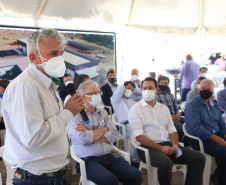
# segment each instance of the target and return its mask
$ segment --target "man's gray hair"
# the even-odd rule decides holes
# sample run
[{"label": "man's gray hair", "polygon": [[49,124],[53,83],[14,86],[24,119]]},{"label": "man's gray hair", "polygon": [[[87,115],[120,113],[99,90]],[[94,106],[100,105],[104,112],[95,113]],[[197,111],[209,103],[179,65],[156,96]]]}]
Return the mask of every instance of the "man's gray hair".
[{"label": "man's gray hair", "polygon": [[201,88],[202,84],[206,83],[207,84],[211,84],[212,85],[212,89],[214,89],[215,84],[213,83],[214,82],[209,79],[205,79],[201,81],[200,86]]},{"label": "man's gray hair", "polygon": [[95,86],[93,87],[97,87],[99,90],[98,85],[95,81],[89,80],[87,81],[86,81],[80,84],[78,88],[80,94],[83,95],[84,95],[84,94],[89,92],[89,88]]},{"label": "man's gray hair", "polygon": [[37,42],[39,43],[41,41],[45,39],[52,38],[54,39],[63,45],[64,45],[65,41],[65,39],[63,35],[57,31],[53,29],[49,28],[42,28],[41,30],[34,32],[33,32],[28,36],[27,41],[27,54],[29,57],[29,54],[33,52],[37,52]]}]

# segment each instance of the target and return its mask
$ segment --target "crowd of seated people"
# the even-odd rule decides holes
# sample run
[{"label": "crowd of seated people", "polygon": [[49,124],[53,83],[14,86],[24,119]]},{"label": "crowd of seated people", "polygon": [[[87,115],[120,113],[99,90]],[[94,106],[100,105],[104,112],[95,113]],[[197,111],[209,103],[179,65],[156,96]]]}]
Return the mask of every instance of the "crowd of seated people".
[{"label": "crowd of seated people", "polygon": [[[182,126],[186,120],[186,128],[189,133],[199,137],[204,142],[205,152],[216,158],[217,168],[210,178],[215,184],[220,185],[226,184],[225,177],[226,170],[223,164],[226,162],[225,156],[226,144],[226,126],[221,114],[219,114],[220,109],[218,103],[213,101],[213,85],[211,81],[206,79],[207,68],[203,67],[199,69],[199,76],[189,89],[186,100],[185,117],[180,115],[179,107],[176,100],[170,90],[169,85],[169,78],[160,74],[157,80],[151,77],[147,77],[143,81],[139,80],[139,72],[136,68],[131,70],[131,77],[130,81],[125,81],[123,85],[117,85],[117,80],[115,71],[110,70],[107,74],[107,83],[100,88],[94,81],[90,80],[89,75],[80,75],[77,77],[76,86],[83,98],[86,112],[90,120],[90,124],[85,124],[80,115],[76,115],[69,124],[70,137],[76,154],[85,161],[87,174],[87,179],[99,184],[117,184],[119,180],[127,184],[141,184],[142,180],[141,174],[138,170],[139,160],[145,161],[144,153],[140,150],[133,148],[132,157],[132,164],[130,165],[122,159],[114,157],[112,146],[117,139],[118,134],[121,130],[116,128],[109,116],[108,110],[100,106],[101,102],[105,105],[111,106],[119,123],[126,125],[126,135],[130,140],[132,132],[137,143],[142,146],[148,149],[152,163],[151,165],[158,168],[158,180],[160,185],[166,185],[171,184],[172,178],[172,163],[183,164],[188,165],[185,185],[202,184],[202,179],[205,163],[205,156],[198,151],[199,149],[196,142],[185,137],[183,131]],[[218,96],[219,105],[224,99],[222,90]],[[181,147],[178,143],[183,141],[186,147]],[[79,163],[77,163],[76,169],[80,171]],[[69,79],[67,83],[73,83],[73,80]],[[187,148],[188,145],[192,146],[193,150]],[[65,97],[65,103],[70,96]],[[226,78],[224,84],[226,88]],[[208,125],[213,125],[213,129]]]}]

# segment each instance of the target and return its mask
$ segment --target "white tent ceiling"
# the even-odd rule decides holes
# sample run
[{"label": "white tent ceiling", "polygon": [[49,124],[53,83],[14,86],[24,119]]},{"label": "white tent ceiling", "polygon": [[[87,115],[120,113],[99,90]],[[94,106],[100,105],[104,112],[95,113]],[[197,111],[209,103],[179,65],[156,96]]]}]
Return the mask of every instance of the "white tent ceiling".
[{"label": "white tent ceiling", "polygon": [[205,28],[206,30],[217,29],[217,32],[225,32],[226,20],[226,0],[18,0],[0,0],[0,16],[5,16],[27,18],[35,19],[34,26],[38,26],[38,20],[72,21],[88,21],[93,23],[104,24],[124,25],[134,27],[138,27],[143,29],[147,29],[153,32],[159,32],[159,30],[164,29],[164,32],[172,32],[172,30],[176,33],[182,33],[186,30],[194,31],[198,28]]}]

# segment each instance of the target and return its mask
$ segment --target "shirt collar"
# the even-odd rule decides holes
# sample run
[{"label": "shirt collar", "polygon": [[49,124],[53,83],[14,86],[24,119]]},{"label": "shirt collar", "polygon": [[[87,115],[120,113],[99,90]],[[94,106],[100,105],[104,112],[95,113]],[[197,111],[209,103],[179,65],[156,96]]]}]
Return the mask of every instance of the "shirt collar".
[{"label": "shirt collar", "polygon": [[115,86],[116,88],[116,85],[114,86],[108,82],[106,82],[110,85],[109,86],[114,88]]},{"label": "shirt collar", "polygon": [[[95,115],[95,114],[100,112],[101,109],[99,107],[95,107],[95,111],[93,115]],[[92,115],[92,114],[85,109],[85,110],[88,114]]]},{"label": "shirt collar", "polygon": [[[201,95],[198,95],[198,98],[201,104],[205,104],[206,105],[205,101],[199,96]],[[214,104],[211,98],[209,100],[209,104],[212,106],[214,106]]]},{"label": "shirt collar", "polygon": [[[142,98],[143,99],[139,102],[141,102],[141,106],[143,107],[148,106],[150,107],[149,103],[148,105],[147,102]],[[161,104],[156,100],[156,103],[154,107],[155,108]]]},{"label": "shirt collar", "polygon": [[54,85],[57,86],[56,89],[58,88],[58,86],[58,85],[55,85],[55,84],[52,80],[52,79],[47,76],[37,69],[35,65],[34,67],[32,64],[28,64],[30,65],[28,66],[36,75],[47,89],[51,86],[52,83],[54,83]]}]

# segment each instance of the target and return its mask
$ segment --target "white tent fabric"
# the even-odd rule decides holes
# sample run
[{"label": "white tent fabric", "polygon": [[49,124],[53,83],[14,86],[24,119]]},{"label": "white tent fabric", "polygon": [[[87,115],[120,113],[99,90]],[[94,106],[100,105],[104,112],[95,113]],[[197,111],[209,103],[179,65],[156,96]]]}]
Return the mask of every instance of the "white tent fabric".
[{"label": "white tent fabric", "polygon": [[134,27],[138,27],[143,29],[147,29],[152,32],[160,32],[169,33],[173,32],[177,34],[189,33],[191,34],[195,32],[197,28],[204,28],[207,30],[217,29],[217,32],[221,33],[225,32],[226,12],[225,0],[68,0],[64,1],[60,0],[1,0],[0,3],[0,16],[6,16],[35,19],[34,26],[38,26],[38,20],[70,21],[75,23],[79,21],[88,21],[91,23],[105,24],[124,25]]}]

